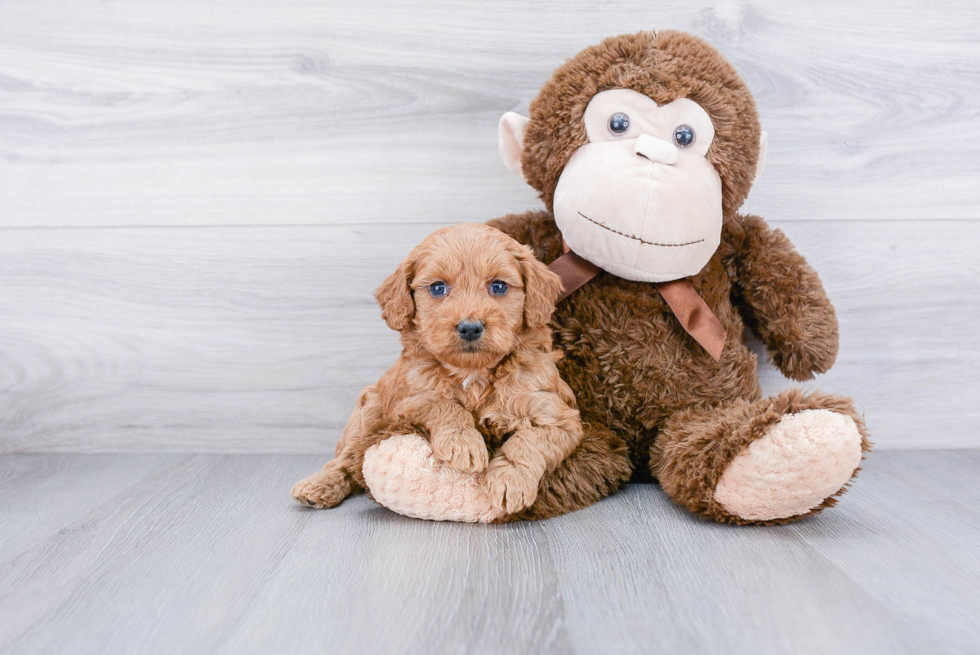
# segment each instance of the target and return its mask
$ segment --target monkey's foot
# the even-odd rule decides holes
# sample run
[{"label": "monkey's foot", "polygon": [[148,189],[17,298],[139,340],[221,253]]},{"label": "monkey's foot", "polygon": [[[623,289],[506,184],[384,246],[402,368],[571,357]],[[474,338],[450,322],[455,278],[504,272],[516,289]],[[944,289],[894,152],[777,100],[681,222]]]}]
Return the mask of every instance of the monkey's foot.
[{"label": "monkey's foot", "polygon": [[714,499],[730,514],[751,521],[769,521],[803,515],[823,504],[828,498],[838,493],[854,474],[862,458],[862,437],[857,425],[851,417],[826,409],[808,409],[795,413],[787,414],[769,428],[765,435],[751,443],[729,463],[715,488]]},{"label": "monkey's foot", "polygon": [[502,514],[494,508],[478,474],[460,471],[436,459],[427,440],[415,434],[402,434],[390,437],[369,448],[365,454],[362,470],[365,481],[372,496],[378,503],[397,513],[410,517],[429,520],[490,523]]}]

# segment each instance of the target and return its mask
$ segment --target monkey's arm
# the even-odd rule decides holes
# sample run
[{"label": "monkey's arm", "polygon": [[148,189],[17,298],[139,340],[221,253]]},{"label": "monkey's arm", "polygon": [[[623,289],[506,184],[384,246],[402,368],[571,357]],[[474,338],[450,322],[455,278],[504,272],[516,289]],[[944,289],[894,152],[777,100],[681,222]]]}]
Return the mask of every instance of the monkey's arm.
[{"label": "monkey's arm", "polygon": [[770,228],[759,216],[739,216],[734,225],[725,226],[733,249],[729,267],[734,280],[733,300],[750,328],[766,346],[772,363],[787,377],[800,381],[812,379],[815,374],[827,371],[834,363],[838,350],[839,331],[835,311],[817,274],[780,230]]},{"label": "monkey's arm", "polygon": [[496,228],[507,234],[519,242],[532,248],[537,259],[549,264],[562,254],[562,238],[554,219],[553,215],[546,211],[530,211],[522,214],[512,214],[488,221],[488,225]]}]

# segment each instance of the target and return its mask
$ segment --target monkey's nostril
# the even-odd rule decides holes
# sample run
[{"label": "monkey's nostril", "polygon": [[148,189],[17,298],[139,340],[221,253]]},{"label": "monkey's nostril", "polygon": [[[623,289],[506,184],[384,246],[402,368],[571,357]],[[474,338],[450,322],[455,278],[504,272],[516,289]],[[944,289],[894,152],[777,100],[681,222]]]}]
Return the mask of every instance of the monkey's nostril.
[{"label": "monkey's nostril", "polygon": [[677,163],[679,156],[678,149],[674,145],[662,140],[643,133],[636,141],[634,148],[634,153],[653,162],[671,165]]},{"label": "monkey's nostril", "polygon": [[484,331],[484,325],[482,321],[474,321],[465,319],[457,324],[456,329],[460,337],[467,341],[474,341],[480,338]]}]

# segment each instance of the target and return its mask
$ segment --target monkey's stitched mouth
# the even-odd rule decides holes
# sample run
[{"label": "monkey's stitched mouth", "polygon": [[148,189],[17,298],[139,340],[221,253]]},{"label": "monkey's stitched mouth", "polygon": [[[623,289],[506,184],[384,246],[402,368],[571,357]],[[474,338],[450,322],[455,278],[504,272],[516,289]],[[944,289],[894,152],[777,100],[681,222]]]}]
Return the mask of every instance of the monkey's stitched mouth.
[{"label": "monkey's stitched mouth", "polygon": [[706,239],[701,239],[685,243],[676,244],[672,244],[649,242],[633,235],[627,234],[611,228],[599,222],[588,217],[580,212],[576,213],[592,223],[600,227],[616,234],[622,236],[638,241],[643,245],[648,245],[664,247],[679,247],[697,244],[702,242]]}]

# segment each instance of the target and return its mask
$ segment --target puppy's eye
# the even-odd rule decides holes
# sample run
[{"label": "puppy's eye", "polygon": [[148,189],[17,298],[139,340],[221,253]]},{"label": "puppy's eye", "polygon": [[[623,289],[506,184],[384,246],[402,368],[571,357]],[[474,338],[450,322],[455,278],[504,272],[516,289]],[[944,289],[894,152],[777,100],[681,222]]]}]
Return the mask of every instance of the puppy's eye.
[{"label": "puppy's eye", "polygon": [[695,141],[696,136],[693,128],[687,125],[681,125],[674,129],[673,140],[676,145],[681,148],[686,148],[691,146]]},{"label": "puppy's eye", "polygon": [[630,127],[630,119],[628,115],[621,112],[617,112],[610,117],[608,123],[608,128],[611,133],[616,136],[621,136],[627,133]]},{"label": "puppy's eye", "polygon": [[490,285],[490,292],[492,295],[501,296],[507,293],[508,289],[508,285],[506,282],[499,280],[493,280]]},{"label": "puppy's eye", "polygon": [[446,296],[448,292],[448,287],[446,283],[442,281],[436,281],[429,285],[428,289],[431,296],[435,298],[441,298]]}]

